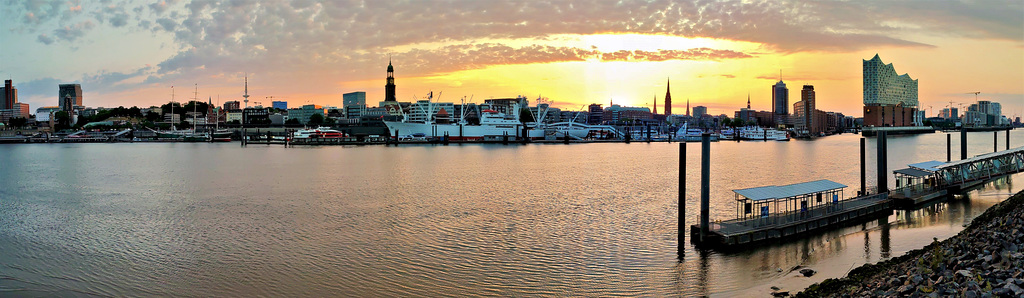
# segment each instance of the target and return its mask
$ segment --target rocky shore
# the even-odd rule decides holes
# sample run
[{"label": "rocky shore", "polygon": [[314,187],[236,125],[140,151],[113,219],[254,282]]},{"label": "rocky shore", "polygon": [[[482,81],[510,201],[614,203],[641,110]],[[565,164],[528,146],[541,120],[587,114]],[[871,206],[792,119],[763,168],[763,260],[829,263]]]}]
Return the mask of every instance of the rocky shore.
[{"label": "rocky shore", "polygon": [[853,270],[844,278],[827,280],[811,286],[795,296],[800,297],[870,297],[889,296],[912,297],[1024,297],[1024,216],[1024,190],[994,206],[973,220],[969,226],[955,236],[943,241],[936,241],[922,249],[911,251],[902,256],[874,264],[864,265]]}]

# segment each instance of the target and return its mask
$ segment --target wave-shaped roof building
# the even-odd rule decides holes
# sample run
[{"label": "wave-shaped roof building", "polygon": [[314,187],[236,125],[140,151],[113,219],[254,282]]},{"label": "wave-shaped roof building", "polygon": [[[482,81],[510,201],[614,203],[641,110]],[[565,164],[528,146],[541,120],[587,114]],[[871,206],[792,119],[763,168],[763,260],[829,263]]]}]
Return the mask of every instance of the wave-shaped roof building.
[{"label": "wave-shaped roof building", "polygon": [[863,60],[863,101],[866,106],[885,105],[900,105],[903,107],[918,107],[918,80],[910,78],[909,74],[898,75],[892,64],[884,64],[877,53],[871,60]]}]

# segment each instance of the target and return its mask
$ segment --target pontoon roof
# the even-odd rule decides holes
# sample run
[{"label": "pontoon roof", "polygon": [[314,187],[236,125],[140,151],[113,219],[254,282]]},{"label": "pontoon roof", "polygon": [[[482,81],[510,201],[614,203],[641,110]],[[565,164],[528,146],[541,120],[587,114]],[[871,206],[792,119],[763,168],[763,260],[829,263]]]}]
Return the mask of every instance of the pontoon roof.
[{"label": "pontoon roof", "polygon": [[922,177],[926,177],[932,175],[932,172],[917,169],[913,168],[907,168],[903,169],[895,170],[894,173],[896,173],[911,176],[918,178]]},{"label": "pontoon roof", "polygon": [[763,200],[785,198],[793,197],[802,195],[828,191],[847,187],[848,186],[832,181],[824,180],[820,180],[789,185],[775,186],[766,186],[744,189],[732,190],[737,194],[751,200],[758,201]]},{"label": "pontoon roof", "polygon": [[934,172],[939,170],[938,167],[939,167],[946,164],[946,163],[934,160],[932,161],[923,162],[911,164],[907,165],[912,168],[916,168],[916,169]]}]

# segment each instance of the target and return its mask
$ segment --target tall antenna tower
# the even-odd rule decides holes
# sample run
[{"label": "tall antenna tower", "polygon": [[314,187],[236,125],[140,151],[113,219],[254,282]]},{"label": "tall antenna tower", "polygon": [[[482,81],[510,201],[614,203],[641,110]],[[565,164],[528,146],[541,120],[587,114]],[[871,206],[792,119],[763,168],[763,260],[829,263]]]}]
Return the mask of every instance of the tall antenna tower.
[{"label": "tall antenna tower", "polygon": [[245,108],[249,107],[248,106],[249,98],[248,100],[249,96],[247,89],[247,73],[245,76],[245,86],[243,98],[244,98]]}]

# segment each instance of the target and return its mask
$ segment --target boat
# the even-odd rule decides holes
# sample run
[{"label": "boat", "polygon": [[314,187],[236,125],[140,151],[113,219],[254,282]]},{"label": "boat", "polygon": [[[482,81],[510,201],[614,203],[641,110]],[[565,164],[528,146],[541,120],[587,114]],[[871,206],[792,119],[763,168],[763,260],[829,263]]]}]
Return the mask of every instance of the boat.
[{"label": "boat", "polygon": [[[676,140],[679,140],[689,142],[700,142],[703,134],[706,132],[698,128],[689,128],[688,123],[684,123],[684,125],[677,131],[676,136]],[[710,141],[718,141],[719,139],[718,134],[710,134]]]},{"label": "boat", "polygon": [[749,127],[745,127],[740,130],[740,138],[743,140],[765,140],[788,141],[790,137],[787,131],[779,130],[772,128],[763,128],[755,126],[751,126]]},{"label": "boat", "polygon": [[311,129],[306,129],[295,131],[292,136],[293,139],[331,139],[348,137],[345,133],[326,127],[318,127]]},{"label": "boat", "polygon": [[737,135],[737,131],[731,128],[726,128],[728,129],[722,130],[719,134],[719,139],[722,140],[736,140],[738,136]]},{"label": "boat", "polygon": [[414,135],[430,136],[431,139],[447,136],[448,140],[478,140],[503,138],[507,136],[513,140],[519,137],[523,124],[519,119],[519,105],[513,105],[510,109],[514,113],[508,114],[491,109],[485,109],[480,112],[479,119],[479,124],[469,124],[466,120],[464,114],[460,116],[457,122],[440,124],[435,122],[432,116],[434,114],[433,91],[427,99],[425,115],[422,120],[411,120],[409,114],[403,114],[402,121],[383,121],[391,136]]}]

